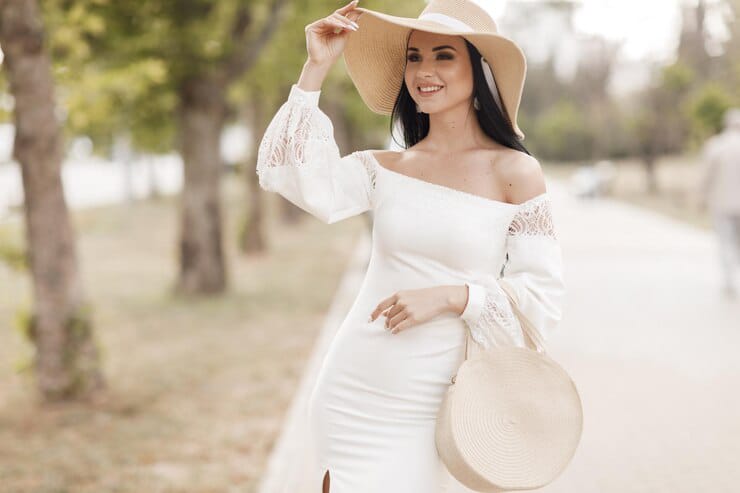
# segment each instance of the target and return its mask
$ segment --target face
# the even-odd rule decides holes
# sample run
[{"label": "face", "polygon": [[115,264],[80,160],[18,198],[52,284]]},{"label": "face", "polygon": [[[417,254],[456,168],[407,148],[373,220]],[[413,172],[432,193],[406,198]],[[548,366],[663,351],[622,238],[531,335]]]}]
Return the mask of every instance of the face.
[{"label": "face", "polygon": [[[411,96],[423,112],[431,114],[461,105],[471,106],[473,94],[473,77],[469,54],[464,39],[459,36],[444,35],[413,30],[409,38],[406,56],[405,82]],[[420,88],[431,88],[433,92],[423,92]],[[442,88],[435,90],[435,86]]]}]

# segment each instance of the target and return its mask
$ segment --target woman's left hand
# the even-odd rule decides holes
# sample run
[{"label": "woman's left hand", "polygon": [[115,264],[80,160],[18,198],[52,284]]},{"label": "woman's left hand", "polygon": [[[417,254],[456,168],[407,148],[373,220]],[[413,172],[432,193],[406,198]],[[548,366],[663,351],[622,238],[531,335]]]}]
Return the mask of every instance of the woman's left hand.
[{"label": "woman's left hand", "polygon": [[[401,290],[380,302],[370,316],[370,321],[374,321],[381,313],[386,316],[385,328],[394,333],[424,322],[440,314],[453,309],[455,295],[461,295],[460,286],[434,286],[436,287],[408,290]],[[462,286],[462,295],[466,297],[466,287]]]}]

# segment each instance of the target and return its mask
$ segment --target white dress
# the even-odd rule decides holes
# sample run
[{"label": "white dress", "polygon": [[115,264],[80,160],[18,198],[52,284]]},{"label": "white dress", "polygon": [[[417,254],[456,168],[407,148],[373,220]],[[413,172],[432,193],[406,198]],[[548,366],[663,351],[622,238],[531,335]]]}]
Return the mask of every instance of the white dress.
[{"label": "white dress", "polygon": [[[318,107],[319,91],[303,91],[294,84],[288,99],[273,117],[260,144],[256,171],[262,188],[279,194],[327,224],[372,210],[373,214],[371,258],[360,291],[330,345],[309,400],[309,421],[319,463],[307,493],[320,493],[325,470],[329,470],[331,493],[432,493],[468,491],[450,476],[437,454],[434,438],[436,414],[450,381],[463,360],[466,329],[482,347],[506,344],[524,346],[522,331],[499,284],[506,282],[515,292],[520,307],[546,339],[559,323],[564,291],[560,248],[555,236],[548,192],[520,204],[505,203],[416,178],[382,167],[369,149],[341,157],[333,136],[332,122]],[[370,314],[380,301],[397,291],[452,284],[468,286],[468,302],[461,316],[449,312],[394,334],[384,329],[384,315],[369,323]]]}]

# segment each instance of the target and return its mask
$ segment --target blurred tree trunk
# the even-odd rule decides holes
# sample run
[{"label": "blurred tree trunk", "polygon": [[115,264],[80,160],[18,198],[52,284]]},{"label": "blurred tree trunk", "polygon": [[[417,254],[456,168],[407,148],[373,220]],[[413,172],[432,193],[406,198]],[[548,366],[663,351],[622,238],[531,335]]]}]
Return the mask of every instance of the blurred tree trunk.
[{"label": "blurred tree trunk", "polygon": [[253,25],[255,20],[254,5],[247,3],[241,6],[232,20],[230,44],[236,48],[215,62],[202,65],[210,68],[185,78],[179,88],[181,146],[185,170],[185,177],[182,195],[182,216],[180,250],[180,276],[178,286],[181,292],[193,294],[210,294],[222,292],[226,286],[225,266],[223,249],[219,185],[222,166],[220,154],[220,138],[228,111],[227,90],[231,84],[253,68],[261,51],[277,29],[281,10],[287,0],[270,0],[265,19],[255,35]]},{"label": "blurred tree trunk", "polygon": [[636,136],[639,156],[644,166],[646,182],[646,191],[651,194],[656,194],[659,190],[656,169],[656,161],[659,155],[661,142],[663,138],[660,123],[660,119],[657,115],[659,105],[656,103],[657,95],[657,91],[653,90],[648,92],[648,96],[653,95],[654,97],[648,99],[645,104],[645,110],[640,114],[636,131]]},{"label": "blurred tree trunk", "polygon": [[642,157],[645,168],[646,175],[647,193],[654,194],[658,193],[658,184],[656,172],[656,156],[652,146],[648,146],[644,151]]},{"label": "blurred tree trunk", "polygon": [[24,209],[29,260],[34,294],[34,305],[28,329],[36,349],[35,364],[39,391],[47,401],[79,397],[102,388],[104,384],[99,365],[99,355],[92,332],[92,326],[84,305],[73,230],[64,197],[60,172],[63,153],[63,141],[55,112],[54,89],[50,60],[44,49],[44,31],[36,0],[0,0],[0,41],[11,92],[15,99],[14,117],[16,130],[13,154],[21,166],[25,198]]},{"label": "blurred tree trunk", "polygon": [[184,184],[181,202],[180,273],[178,289],[187,294],[202,293],[217,293],[225,290],[226,280],[222,242],[222,228],[220,194],[220,176],[222,167],[220,151],[220,138],[226,113],[225,84],[216,77],[196,76],[184,83],[180,89],[180,144],[184,167]]},{"label": "blurred tree trunk", "polygon": [[245,168],[245,176],[247,187],[247,208],[244,221],[239,237],[239,246],[241,251],[245,253],[251,253],[263,251],[266,247],[264,231],[264,213],[263,202],[264,196],[259,185],[258,176],[254,165],[257,159],[258,149],[266,128],[266,111],[264,101],[257,99],[252,103],[249,111],[252,140],[252,152],[247,160],[248,164]]},{"label": "blurred tree trunk", "polygon": [[705,22],[707,7],[705,0],[698,0],[695,5],[682,5],[682,24],[679,38],[678,53],[678,58],[689,64],[695,70],[699,73],[709,75],[709,71],[711,63],[711,58],[706,49],[707,32]]}]

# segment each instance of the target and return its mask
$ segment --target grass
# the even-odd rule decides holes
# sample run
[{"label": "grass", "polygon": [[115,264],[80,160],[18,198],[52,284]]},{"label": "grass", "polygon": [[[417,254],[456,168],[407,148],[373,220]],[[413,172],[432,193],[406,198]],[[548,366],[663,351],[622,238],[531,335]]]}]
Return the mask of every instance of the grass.
[{"label": "grass", "polygon": [[[232,178],[224,185],[225,228],[230,291],[213,299],[183,299],[170,294],[177,270],[176,255],[178,215],[177,203],[171,199],[81,211],[74,214],[85,291],[92,304],[96,334],[101,347],[108,390],[95,403],[40,406],[30,374],[17,370],[30,359],[32,349],[11,326],[18,308],[29,305],[30,289],[27,277],[0,264],[0,416],[0,489],[3,493],[172,492],[253,492],[333,295],[359,233],[366,223],[359,217],[328,226],[310,217],[295,227],[278,227],[271,215],[267,235],[271,245],[267,254],[247,257],[237,252],[235,234],[244,203],[240,182]],[[274,206],[279,197],[267,194],[268,204]]]}]

